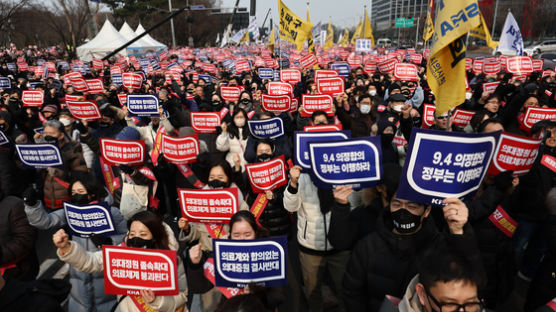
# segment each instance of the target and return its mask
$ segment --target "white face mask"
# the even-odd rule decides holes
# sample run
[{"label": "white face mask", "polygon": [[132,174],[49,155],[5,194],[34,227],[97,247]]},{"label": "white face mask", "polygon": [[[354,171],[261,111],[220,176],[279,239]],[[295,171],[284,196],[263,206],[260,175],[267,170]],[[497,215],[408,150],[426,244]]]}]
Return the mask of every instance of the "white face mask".
[{"label": "white face mask", "polygon": [[468,92],[466,92],[465,98],[467,99],[465,100],[470,100],[472,97],[472,93]]},{"label": "white face mask", "polygon": [[58,120],[65,126],[69,126],[71,123],[71,121],[70,120],[65,118],[62,118]]},{"label": "white face mask", "polygon": [[369,105],[361,105],[360,108],[361,113],[364,114],[368,114],[370,112],[371,108],[371,106]]},{"label": "white face mask", "polygon": [[403,105],[397,105],[393,107],[393,110],[397,112],[401,112],[402,110]]},{"label": "white face mask", "polygon": [[239,128],[243,127],[245,124],[245,119],[241,118],[241,120],[239,117],[238,119],[234,119],[234,121],[235,125]]},{"label": "white face mask", "polygon": [[375,96],[377,93],[377,91],[373,89],[371,90],[369,90],[369,95],[371,96]]}]

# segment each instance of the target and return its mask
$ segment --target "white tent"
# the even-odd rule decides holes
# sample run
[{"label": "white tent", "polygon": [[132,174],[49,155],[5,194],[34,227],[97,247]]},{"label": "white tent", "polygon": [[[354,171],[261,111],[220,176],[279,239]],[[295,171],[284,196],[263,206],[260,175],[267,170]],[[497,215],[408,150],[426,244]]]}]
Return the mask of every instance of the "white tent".
[{"label": "white tent", "polygon": [[[133,55],[142,56],[149,53],[158,53],[162,51],[167,49],[167,46],[159,42],[154,39],[148,34],[144,35],[141,39],[136,42],[141,43],[137,45],[133,44],[127,48],[127,55]],[[135,32],[135,36],[139,35],[145,32],[145,31],[141,24],[140,24]]]},{"label": "white tent", "polygon": [[[119,47],[125,44],[127,41],[107,19],[98,34],[88,42],[76,48],[78,58],[84,61],[90,61],[94,58],[100,59],[102,58]],[[117,55],[122,56],[127,56],[127,51],[124,49],[119,51]]]},{"label": "white tent", "polygon": [[[127,22],[124,22],[119,32],[127,41],[133,40],[137,35],[129,25]],[[128,48],[139,47],[153,47],[152,43],[149,42],[145,40],[145,37],[143,37],[138,40],[129,46]]]},{"label": "white tent", "polygon": [[[153,46],[166,48],[168,47],[164,44],[156,40],[148,34],[147,34],[141,38],[153,45]],[[141,24],[139,24],[135,32],[138,36],[139,35],[145,32],[145,30]]]}]

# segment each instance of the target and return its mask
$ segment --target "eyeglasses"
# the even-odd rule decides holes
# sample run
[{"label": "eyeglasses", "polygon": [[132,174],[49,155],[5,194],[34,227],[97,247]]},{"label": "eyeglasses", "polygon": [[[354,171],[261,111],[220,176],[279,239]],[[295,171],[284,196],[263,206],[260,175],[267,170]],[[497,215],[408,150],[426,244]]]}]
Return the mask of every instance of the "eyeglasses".
[{"label": "eyeglasses", "polygon": [[458,312],[462,311],[467,312],[483,312],[483,303],[480,301],[463,303],[465,304],[439,302],[436,298],[431,295],[429,291],[425,287],[425,291],[427,295],[432,301],[440,310],[440,312]]}]

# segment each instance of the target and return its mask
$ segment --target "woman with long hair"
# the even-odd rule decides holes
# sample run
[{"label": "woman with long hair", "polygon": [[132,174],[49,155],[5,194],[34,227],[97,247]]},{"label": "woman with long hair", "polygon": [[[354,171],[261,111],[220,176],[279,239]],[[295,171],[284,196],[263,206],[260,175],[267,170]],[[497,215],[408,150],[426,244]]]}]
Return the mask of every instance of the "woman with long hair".
[{"label": "woman with long hair", "polygon": [[241,169],[244,170],[245,160],[243,156],[250,132],[247,122],[248,119],[247,114],[243,109],[237,108],[232,115],[232,123],[223,122],[221,126],[222,132],[216,139],[216,146],[219,151],[223,152],[227,152],[226,157],[226,161],[232,166],[234,165],[234,161],[238,159],[241,163]]}]

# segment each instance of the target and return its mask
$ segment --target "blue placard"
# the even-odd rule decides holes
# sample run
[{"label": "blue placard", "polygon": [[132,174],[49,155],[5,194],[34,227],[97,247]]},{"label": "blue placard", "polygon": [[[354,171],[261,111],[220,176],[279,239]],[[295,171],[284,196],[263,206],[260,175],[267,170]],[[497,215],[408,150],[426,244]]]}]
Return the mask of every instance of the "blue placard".
[{"label": "blue placard", "polygon": [[147,94],[127,94],[127,108],[130,114],[136,116],[148,116],[155,117],[160,116],[158,110],[159,105],[159,101],[157,97],[153,95]]},{"label": "blue placard", "polygon": [[11,79],[8,77],[0,77],[0,89],[11,89]]},{"label": "blue placard", "polygon": [[160,70],[161,68],[158,62],[154,58],[150,60],[150,64],[151,64],[154,70]]},{"label": "blue placard", "polygon": [[302,168],[306,172],[310,171],[311,165],[308,148],[308,142],[331,141],[337,141],[345,140],[351,138],[351,130],[345,130],[341,131],[326,131],[316,132],[294,131],[294,163]]},{"label": "blue placard", "polygon": [[29,89],[31,90],[35,90],[36,88],[36,86],[43,85],[43,83],[41,82],[29,82]]},{"label": "blue placard", "polygon": [[46,61],[43,59],[37,59],[37,64],[38,66],[42,66]]},{"label": "blue placard", "polygon": [[274,79],[272,80],[276,81],[280,81],[280,72],[279,70],[275,70],[274,73]]},{"label": "blue placard", "polygon": [[311,173],[313,177],[313,181],[317,187],[326,188],[330,189],[338,185],[350,185],[356,189],[375,186],[379,183],[382,177],[382,161],[380,136],[374,136],[372,137],[364,137],[339,141],[313,142],[308,142],[309,155],[311,162]]},{"label": "blue placard", "polygon": [[50,88],[53,88],[57,90],[58,91],[62,88],[63,84],[60,80],[53,80],[50,85]]},{"label": "blue placard", "polygon": [[4,133],[4,132],[0,130],[0,146],[9,143],[9,139],[7,137]]},{"label": "blue placard", "polygon": [[403,199],[426,204],[441,205],[443,199],[450,197],[457,197],[463,200],[472,197],[479,187],[487,170],[496,148],[500,132],[495,132],[484,134],[470,134],[420,129],[414,128],[412,134],[402,176],[398,188],[397,197]]},{"label": "blue placard", "polygon": [[69,68],[69,63],[65,61],[61,61],[57,62],[57,67],[61,67],[61,69],[66,70],[70,69]]},{"label": "blue placard", "polygon": [[123,84],[122,75],[120,74],[114,74],[116,75],[112,75],[112,83],[113,83],[120,86]]},{"label": "blue placard", "polygon": [[212,83],[212,77],[210,75],[198,74],[198,79],[203,79],[206,83],[207,85],[211,85]]},{"label": "blue placard", "polygon": [[213,239],[213,246],[215,265],[215,286],[243,288],[253,282],[265,287],[287,285],[286,267],[287,253],[287,238],[283,236],[254,240],[243,240]]},{"label": "blue placard", "polygon": [[84,66],[82,65],[73,65],[72,67],[72,71],[79,72],[83,74],[85,70],[84,71]]},{"label": "blue placard", "polygon": [[40,134],[41,136],[44,132],[44,127],[40,127],[38,128],[34,128],[33,130],[34,132]]},{"label": "blue placard", "polygon": [[229,69],[234,66],[235,66],[235,62],[234,61],[230,59],[225,59],[227,60],[223,60],[222,63],[223,66]]},{"label": "blue placard", "polygon": [[64,202],[64,208],[67,222],[72,234],[82,237],[89,237],[92,233],[105,236],[112,235],[116,233],[114,224],[111,216],[109,204],[105,202],[83,206],[74,205],[66,202]]},{"label": "blue placard", "polygon": [[283,122],[280,117],[275,117],[268,119],[252,120],[248,120],[248,124],[251,134],[255,137],[261,139],[267,139],[265,138],[273,139],[284,135],[284,131]]},{"label": "blue placard", "polygon": [[7,67],[10,71],[14,71],[14,73],[17,69],[17,67],[15,63],[7,63],[7,65],[6,63]]},{"label": "blue placard", "polygon": [[269,80],[274,78],[274,69],[270,68],[259,68],[258,71],[258,75],[260,79],[265,80],[263,79],[267,79]]},{"label": "blue placard", "polygon": [[347,77],[349,76],[351,70],[349,64],[344,62],[338,62],[330,65],[330,68],[333,70],[337,70],[340,76]]},{"label": "blue placard", "polygon": [[290,66],[290,60],[288,59],[279,59],[278,61],[280,68],[289,68]]},{"label": "blue placard", "polygon": [[45,143],[43,144],[16,144],[16,150],[21,161],[23,166],[27,168],[34,168],[41,169],[51,167],[63,167],[63,161],[62,156],[60,150],[57,145],[53,144]]}]

